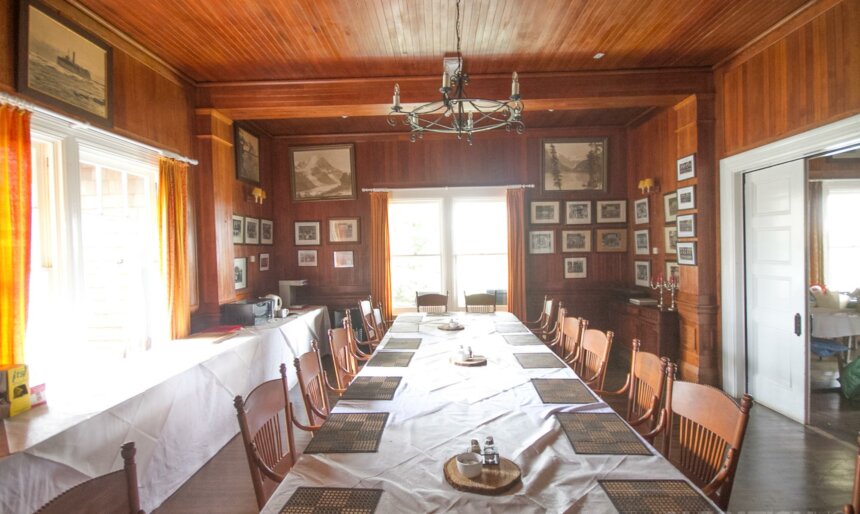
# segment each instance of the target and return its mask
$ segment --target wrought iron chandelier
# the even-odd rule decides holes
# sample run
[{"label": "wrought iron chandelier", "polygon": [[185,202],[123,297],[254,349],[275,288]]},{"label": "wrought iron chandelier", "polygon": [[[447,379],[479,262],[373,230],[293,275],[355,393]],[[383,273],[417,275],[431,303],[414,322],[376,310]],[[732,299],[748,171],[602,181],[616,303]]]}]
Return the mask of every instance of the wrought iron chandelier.
[{"label": "wrought iron chandelier", "polygon": [[524,107],[521,101],[517,71],[512,73],[511,96],[508,100],[469,98],[464,87],[469,84],[469,75],[463,72],[463,60],[461,50],[461,17],[460,6],[461,0],[456,1],[456,16],[457,58],[444,58],[443,65],[442,87],[438,90],[442,96],[441,100],[420,105],[409,112],[400,103],[400,91],[399,84],[395,84],[394,89],[393,104],[388,116],[388,123],[392,126],[397,126],[397,118],[401,117],[402,124],[410,128],[412,142],[422,137],[425,132],[457,134],[458,140],[464,136],[471,145],[473,133],[488,131],[504,127],[508,131],[514,130],[521,135],[525,128],[521,116]]}]

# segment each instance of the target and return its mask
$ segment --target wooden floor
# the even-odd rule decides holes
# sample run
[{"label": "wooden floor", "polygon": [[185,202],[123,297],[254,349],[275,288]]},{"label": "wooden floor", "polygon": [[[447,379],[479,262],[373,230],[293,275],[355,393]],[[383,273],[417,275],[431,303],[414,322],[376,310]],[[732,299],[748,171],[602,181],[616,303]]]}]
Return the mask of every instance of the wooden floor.
[{"label": "wooden floor", "polygon": [[[850,499],[857,447],[815,428],[804,427],[758,404],[752,410],[747,436],[743,449],[730,505],[730,511],[737,512],[791,511],[796,512],[841,512],[841,506]],[[160,514],[209,513],[241,514],[257,512],[246,459],[238,435],[154,513]],[[845,427],[846,432],[856,433],[860,426]],[[297,441],[300,448],[306,444],[306,436],[298,431],[297,437],[305,436],[304,443]],[[616,371],[609,386],[620,380]]]}]

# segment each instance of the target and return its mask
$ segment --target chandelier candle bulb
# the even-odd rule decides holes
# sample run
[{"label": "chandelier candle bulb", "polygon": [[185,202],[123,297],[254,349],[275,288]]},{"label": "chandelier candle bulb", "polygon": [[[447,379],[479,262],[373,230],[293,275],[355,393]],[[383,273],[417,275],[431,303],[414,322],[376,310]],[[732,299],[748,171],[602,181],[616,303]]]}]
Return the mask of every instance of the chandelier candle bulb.
[{"label": "chandelier candle bulb", "polygon": [[519,88],[518,75],[516,71],[512,75],[511,98],[511,99],[515,99],[519,96],[520,92]]},{"label": "chandelier candle bulb", "polygon": [[393,105],[393,110],[397,111],[400,107],[400,91],[399,84],[395,84],[394,88]]},{"label": "chandelier candle bulb", "polygon": [[442,82],[442,88],[445,89],[449,87],[450,81],[449,76],[447,71],[443,71]]}]

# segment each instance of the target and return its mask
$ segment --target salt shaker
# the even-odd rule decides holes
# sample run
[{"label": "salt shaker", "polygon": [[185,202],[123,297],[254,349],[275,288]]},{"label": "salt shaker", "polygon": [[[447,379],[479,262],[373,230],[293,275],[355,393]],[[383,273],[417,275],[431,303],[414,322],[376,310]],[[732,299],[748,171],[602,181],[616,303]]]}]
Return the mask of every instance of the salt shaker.
[{"label": "salt shaker", "polygon": [[481,453],[481,448],[478,440],[476,439],[472,439],[470,445],[470,452],[475,453],[480,455],[482,452]]},{"label": "salt shaker", "polygon": [[495,446],[494,441],[492,436],[487,436],[485,440],[483,451],[484,466],[496,466],[500,464],[499,453]]}]

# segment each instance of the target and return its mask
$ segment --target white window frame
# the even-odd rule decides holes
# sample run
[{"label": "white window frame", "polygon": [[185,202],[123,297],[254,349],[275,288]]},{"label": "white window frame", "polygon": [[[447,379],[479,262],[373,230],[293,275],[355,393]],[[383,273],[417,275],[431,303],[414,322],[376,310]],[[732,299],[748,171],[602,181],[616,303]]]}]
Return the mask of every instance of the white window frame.
[{"label": "white window frame", "polygon": [[823,272],[825,283],[829,285],[831,283],[829,265],[830,267],[829,257],[831,245],[830,238],[830,234],[826,224],[829,214],[827,211],[828,197],[833,194],[836,195],[850,193],[860,196],[860,179],[829,179],[823,181],[822,188],[823,197],[822,205],[825,223],[823,228],[824,248],[825,256],[823,264]]}]

